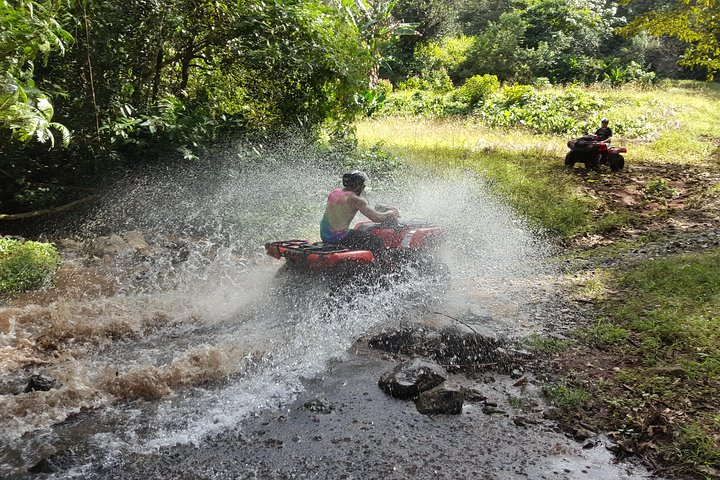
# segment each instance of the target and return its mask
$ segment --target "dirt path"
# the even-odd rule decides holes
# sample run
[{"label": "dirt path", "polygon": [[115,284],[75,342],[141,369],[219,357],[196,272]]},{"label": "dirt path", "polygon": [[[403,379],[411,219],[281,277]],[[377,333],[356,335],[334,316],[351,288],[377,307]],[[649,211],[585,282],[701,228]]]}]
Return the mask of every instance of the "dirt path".
[{"label": "dirt path", "polygon": [[598,217],[611,213],[628,213],[634,222],[626,228],[606,232],[602,235],[589,236],[577,239],[575,246],[582,248],[608,244],[621,240],[634,240],[646,238],[678,237],[674,239],[680,241],[686,236],[716,230],[720,227],[720,191],[716,188],[720,181],[720,170],[716,167],[669,164],[642,164],[628,166],[624,171],[611,174],[605,171],[601,173],[587,172],[582,169],[575,170],[575,174],[583,181],[580,194],[599,200],[600,206],[596,213]]}]

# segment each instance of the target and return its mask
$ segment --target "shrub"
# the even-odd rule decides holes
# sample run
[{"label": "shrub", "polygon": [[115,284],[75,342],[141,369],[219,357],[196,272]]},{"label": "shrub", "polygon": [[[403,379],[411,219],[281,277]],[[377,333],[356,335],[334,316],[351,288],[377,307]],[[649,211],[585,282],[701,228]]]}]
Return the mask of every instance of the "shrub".
[{"label": "shrub", "polygon": [[537,89],[541,90],[550,88],[552,85],[551,81],[546,77],[538,77],[533,81],[533,86]]},{"label": "shrub", "polygon": [[0,238],[0,295],[14,294],[33,289],[39,288],[49,283],[59,264],[59,256],[55,248],[52,244],[31,241],[25,241],[8,238]]},{"label": "shrub", "polygon": [[476,104],[484,100],[497,91],[500,87],[500,83],[497,76],[488,74],[483,75],[476,75],[467,79],[461,90],[462,95],[467,98],[468,102],[472,105]]},{"label": "shrub", "polygon": [[376,86],[375,85],[375,90],[379,96],[383,96],[386,97],[392,93],[393,89],[393,85],[389,80],[385,79],[379,79]]},{"label": "shrub", "polygon": [[502,96],[506,105],[527,105],[533,98],[535,91],[534,87],[527,85],[516,84],[511,86],[505,86],[502,91]]},{"label": "shrub", "polygon": [[454,80],[458,80],[459,71],[462,65],[467,59],[468,50],[472,47],[475,39],[473,37],[459,36],[460,37],[444,38],[441,40],[418,45],[415,52],[415,58],[420,64],[422,72],[444,68]]}]

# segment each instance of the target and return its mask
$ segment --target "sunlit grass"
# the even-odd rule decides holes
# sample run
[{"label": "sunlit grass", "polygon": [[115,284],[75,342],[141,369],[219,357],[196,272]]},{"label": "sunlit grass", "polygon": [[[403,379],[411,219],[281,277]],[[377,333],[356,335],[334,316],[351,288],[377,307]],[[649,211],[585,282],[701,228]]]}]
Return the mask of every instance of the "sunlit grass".
[{"label": "sunlit grass", "polygon": [[[636,423],[643,423],[646,415],[652,415],[654,403],[660,402],[676,424],[672,443],[661,447],[678,462],[688,464],[695,468],[715,464],[720,457],[720,422],[712,419],[720,407],[718,399],[720,364],[720,247],[701,252],[650,260],[634,266],[627,266],[615,275],[616,294],[606,299],[603,310],[607,320],[603,331],[588,331],[585,339],[595,343],[622,348],[623,355],[633,366],[625,369],[617,381],[633,387],[620,398],[614,393],[607,403],[617,408],[617,417],[627,419],[627,412],[636,412]],[[624,332],[636,340],[631,344],[621,344],[602,337],[609,328]]]},{"label": "sunlit grass", "polygon": [[[643,89],[628,87],[616,89],[589,87],[585,90],[602,99],[603,109],[597,114],[610,118],[612,128],[614,124],[631,125],[646,125],[646,131],[641,135],[624,136],[620,133],[615,135],[614,144],[628,147],[626,161],[634,162],[704,163],[718,150],[720,115],[720,89],[717,85],[697,82],[675,82],[664,88]],[[384,119],[363,121],[358,124],[358,136],[365,143],[371,144],[383,141],[388,144],[408,147],[417,150],[429,150],[423,160],[442,163],[443,159],[432,155],[431,150],[439,145],[462,149],[500,150],[514,153],[526,151],[541,152],[550,160],[561,161],[567,151],[566,143],[570,135],[536,134],[520,130],[489,129],[473,124],[472,118],[460,119],[428,120],[389,117]]]},{"label": "sunlit grass", "polygon": [[390,119],[364,121],[358,124],[357,133],[362,144],[367,147],[377,144],[411,164],[421,165],[432,170],[457,169],[468,169],[478,172],[488,180],[494,191],[534,226],[564,236],[570,236],[599,228],[607,228],[608,224],[596,223],[590,214],[590,210],[597,205],[595,200],[578,195],[572,179],[564,172],[562,161],[557,161],[565,142],[557,138],[545,138],[525,132],[492,130],[461,121],[438,121],[394,118]]}]

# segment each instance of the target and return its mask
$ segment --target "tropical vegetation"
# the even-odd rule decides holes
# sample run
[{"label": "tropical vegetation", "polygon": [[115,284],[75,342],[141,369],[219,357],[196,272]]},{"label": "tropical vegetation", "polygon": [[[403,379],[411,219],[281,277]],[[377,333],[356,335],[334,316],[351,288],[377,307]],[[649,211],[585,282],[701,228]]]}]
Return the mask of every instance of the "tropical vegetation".
[{"label": "tropical vegetation", "polygon": [[[258,143],[278,135],[296,135],[320,144],[343,166],[351,155],[380,174],[398,165],[397,158],[432,169],[461,168],[480,172],[494,191],[534,227],[569,247],[671,217],[679,192],[661,172],[669,165],[710,174],[716,170],[720,103],[717,85],[720,5],[714,0],[498,0],[170,0],[0,0],[0,222],[38,217],[83,202],[123,173],[150,166],[183,163],[205,168],[214,161],[210,148],[223,142]],[[575,355],[599,363],[594,372],[562,370],[545,389],[575,419],[587,408],[602,413],[603,424],[628,451],[653,450],[656,458],[681,466],[682,471],[710,478],[718,474],[720,423],[718,416],[718,256],[717,247],[592,270],[582,289],[590,304],[596,298],[597,323],[577,332],[571,342],[551,342],[559,363]],[[605,116],[612,117],[615,133],[631,148],[633,162],[658,173],[641,184],[634,207],[604,198],[596,188],[613,182],[599,172],[562,171],[566,140],[591,129]],[[0,296],[46,285],[57,267],[58,257],[52,245],[0,237]],[[639,249],[643,238],[617,239],[606,249],[568,249],[567,257],[602,259]],[[718,184],[698,182],[686,205],[712,204],[720,196]],[[599,365],[602,358],[623,359],[621,366]],[[651,214],[636,213],[651,205]],[[357,142],[363,153],[351,153]]]}]

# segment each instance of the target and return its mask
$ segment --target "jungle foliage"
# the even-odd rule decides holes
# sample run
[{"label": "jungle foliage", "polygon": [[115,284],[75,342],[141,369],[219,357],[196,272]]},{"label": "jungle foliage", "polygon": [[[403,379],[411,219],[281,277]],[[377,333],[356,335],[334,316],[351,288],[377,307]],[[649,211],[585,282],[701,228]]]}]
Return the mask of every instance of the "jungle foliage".
[{"label": "jungle foliage", "polygon": [[[319,126],[346,123],[357,110],[355,95],[366,90],[373,59],[372,39],[378,23],[372,23],[374,11],[357,7],[357,2],[339,1],[333,7],[322,1],[170,1],[144,0],[114,1],[73,0],[65,1],[0,1],[0,72],[0,106],[1,204],[9,210],[40,208],[59,203],[73,193],[60,187],[79,184],[114,167],[175,157],[196,159],[203,146],[226,136],[268,131],[291,125],[310,132]],[[49,150],[58,131],[69,147]]]},{"label": "jungle foliage", "polygon": [[[602,82],[612,87],[628,83],[650,86],[661,77],[712,75],[717,68],[714,52],[718,35],[705,13],[717,14],[715,2],[664,0],[659,10],[642,0],[619,6],[611,0],[504,0],[496,3],[485,0],[223,0],[209,1],[107,0],[1,0],[0,13],[0,213],[12,213],[46,209],[80,199],[119,170],[166,161],[211,161],[205,150],[209,145],[291,129],[316,139],[342,137],[357,114],[397,113],[436,116],[473,114],[492,127],[524,126],[538,132],[566,132],[582,127],[583,99],[561,99],[543,89],[553,84]],[[582,101],[567,114],[562,112],[574,100]]]}]

